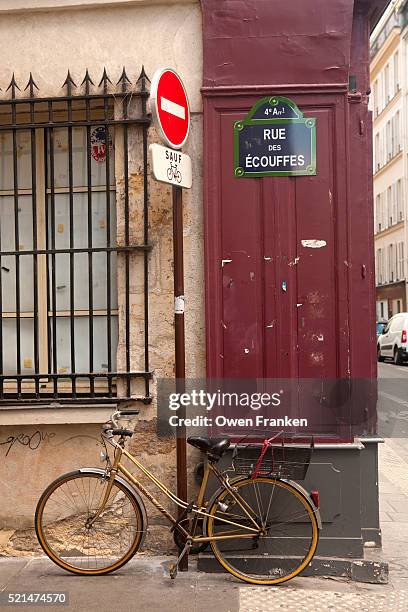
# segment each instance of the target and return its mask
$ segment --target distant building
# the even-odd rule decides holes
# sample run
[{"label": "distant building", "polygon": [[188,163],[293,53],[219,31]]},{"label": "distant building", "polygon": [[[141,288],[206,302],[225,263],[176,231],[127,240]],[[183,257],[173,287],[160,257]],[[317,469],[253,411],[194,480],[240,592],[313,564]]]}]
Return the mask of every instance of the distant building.
[{"label": "distant building", "polygon": [[370,61],[371,103],[373,114],[374,230],[375,238],[377,320],[382,320],[407,309],[407,207],[408,181],[406,128],[407,116],[407,65],[405,45],[408,32],[404,27],[405,2],[398,1],[391,4],[371,37]]}]

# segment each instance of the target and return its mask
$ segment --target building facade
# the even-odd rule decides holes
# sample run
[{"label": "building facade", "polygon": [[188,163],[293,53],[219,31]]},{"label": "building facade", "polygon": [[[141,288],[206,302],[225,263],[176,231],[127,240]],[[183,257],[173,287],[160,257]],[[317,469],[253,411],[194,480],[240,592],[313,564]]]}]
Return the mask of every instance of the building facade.
[{"label": "building facade", "polygon": [[[131,446],[165,483],[174,487],[176,458],[175,439],[157,437],[157,380],[174,378],[174,322],[171,194],[169,188],[152,180],[147,145],[158,140],[148,108],[148,77],[165,64],[181,72],[191,101],[192,129],[185,151],[194,159],[193,189],[184,195],[184,226],[187,377],[194,378],[294,381],[294,394],[287,403],[288,416],[308,416],[315,439],[315,464],[308,473],[307,488],[320,490],[325,502],[319,556],[338,559],[330,565],[331,571],[344,572],[345,560],[363,558],[365,542],[382,543],[378,519],[376,399],[372,393],[350,397],[351,380],[376,380],[374,317],[375,305],[371,186],[371,123],[368,107],[369,73],[368,37],[387,2],[380,0],[304,0],[301,11],[297,0],[244,0],[237,11],[236,0],[100,0],[21,0],[0,3],[0,101],[1,313],[0,438],[2,503],[0,508],[1,552],[29,554],[36,549],[32,518],[37,498],[51,479],[80,465],[94,465],[99,453],[98,432],[115,405],[140,406]],[[234,174],[233,128],[261,98],[269,96],[288,97],[306,117],[316,119],[316,175],[242,178]],[[153,512],[146,547],[169,552],[172,541],[161,528],[162,518]],[[312,380],[315,386],[307,397],[300,394],[298,380]],[[189,474],[201,456],[198,452],[189,456]],[[394,139],[400,128],[393,118]],[[273,69],[264,58],[273,58]]]},{"label": "building facade", "polygon": [[405,45],[402,33],[402,17],[399,4],[392,3],[371,38],[370,67],[370,76],[372,96],[371,105],[373,113],[373,163],[374,185],[374,222],[376,273],[376,315],[378,321],[386,320],[398,312],[407,311],[407,197],[407,150],[406,137],[407,105],[406,75],[407,67]]}]

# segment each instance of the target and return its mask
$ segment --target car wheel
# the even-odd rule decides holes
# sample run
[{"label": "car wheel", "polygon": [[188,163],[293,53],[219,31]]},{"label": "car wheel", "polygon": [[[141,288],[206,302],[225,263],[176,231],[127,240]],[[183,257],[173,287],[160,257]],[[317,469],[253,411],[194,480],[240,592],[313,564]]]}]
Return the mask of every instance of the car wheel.
[{"label": "car wheel", "polygon": [[377,356],[378,362],[384,362],[384,358],[385,359],[381,354],[381,350],[379,345],[377,345]]},{"label": "car wheel", "polygon": [[401,365],[402,363],[402,358],[400,350],[396,347],[394,349],[394,358],[393,360],[395,365]]}]

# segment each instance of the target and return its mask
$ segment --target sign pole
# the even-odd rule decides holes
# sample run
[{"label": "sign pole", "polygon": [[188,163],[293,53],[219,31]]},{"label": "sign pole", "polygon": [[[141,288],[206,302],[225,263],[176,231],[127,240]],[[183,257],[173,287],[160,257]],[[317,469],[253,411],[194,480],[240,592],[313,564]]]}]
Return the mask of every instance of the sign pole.
[{"label": "sign pole", "polygon": [[[153,174],[156,180],[172,184],[173,230],[174,278],[175,366],[176,390],[181,395],[185,390],[185,333],[184,310],[184,274],[183,251],[183,221],[182,188],[191,188],[192,182],[191,159],[180,151],[188,138],[190,126],[190,112],[187,92],[181,79],[175,71],[169,68],[156,70],[153,76],[150,89],[150,103],[153,117],[160,137],[170,149],[154,144],[150,146]],[[177,496],[187,502],[187,459],[185,418],[186,410],[183,405],[179,410],[178,416],[183,420],[183,426],[176,429],[177,485]],[[188,556],[185,555],[178,566],[181,571],[188,571]],[[178,508],[178,519],[182,516],[183,510]]]},{"label": "sign pole", "polygon": [[[183,221],[182,188],[172,185],[173,220],[173,237],[174,271],[175,335],[175,367],[176,389],[177,393],[184,393],[185,389],[185,333],[184,310],[184,273],[183,250]],[[187,464],[186,431],[184,423],[182,427],[177,427],[176,432],[177,483],[177,496],[181,499],[187,501]],[[180,563],[179,570],[188,572],[188,558],[186,554]],[[186,415],[185,406],[180,406],[178,416],[183,419]],[[178,519],[183,511],[180,507],[178,511]]]}]

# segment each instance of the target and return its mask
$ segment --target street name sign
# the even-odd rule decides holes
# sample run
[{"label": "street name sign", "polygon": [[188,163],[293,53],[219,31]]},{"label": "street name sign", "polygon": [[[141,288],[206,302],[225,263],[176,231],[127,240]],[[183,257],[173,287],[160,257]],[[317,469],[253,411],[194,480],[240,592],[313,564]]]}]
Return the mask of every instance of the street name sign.
[{"label": "street name sign", "polygon": [[151,82],[150,101],[152,109],[152,113],[159,131],[159,134],[166,145],[175,149],[181,149],[188,137],[190,122],[190,114],[188,98],[184,85],[179,75],[172,69],[167,68],[157,70],[154,74]]},{"label": "street name sign", "polygon": [[192,184],[192,168],[191,159],[188,155],[184,154],[179,151],[168,148],[158,144],[151,144],[149,148],[151,153],[153,175],[155,180],[186,188],[191,188]]},{"label": "street name sign", "polygon": [[316,119],[309,117],[305,118],[300,110],[293,101],[284,97],[275,96],[263,98],[255,104],[243,120],[234,122],[234,173],[237,178],[246,177],[289,176],[316,175]]}]

